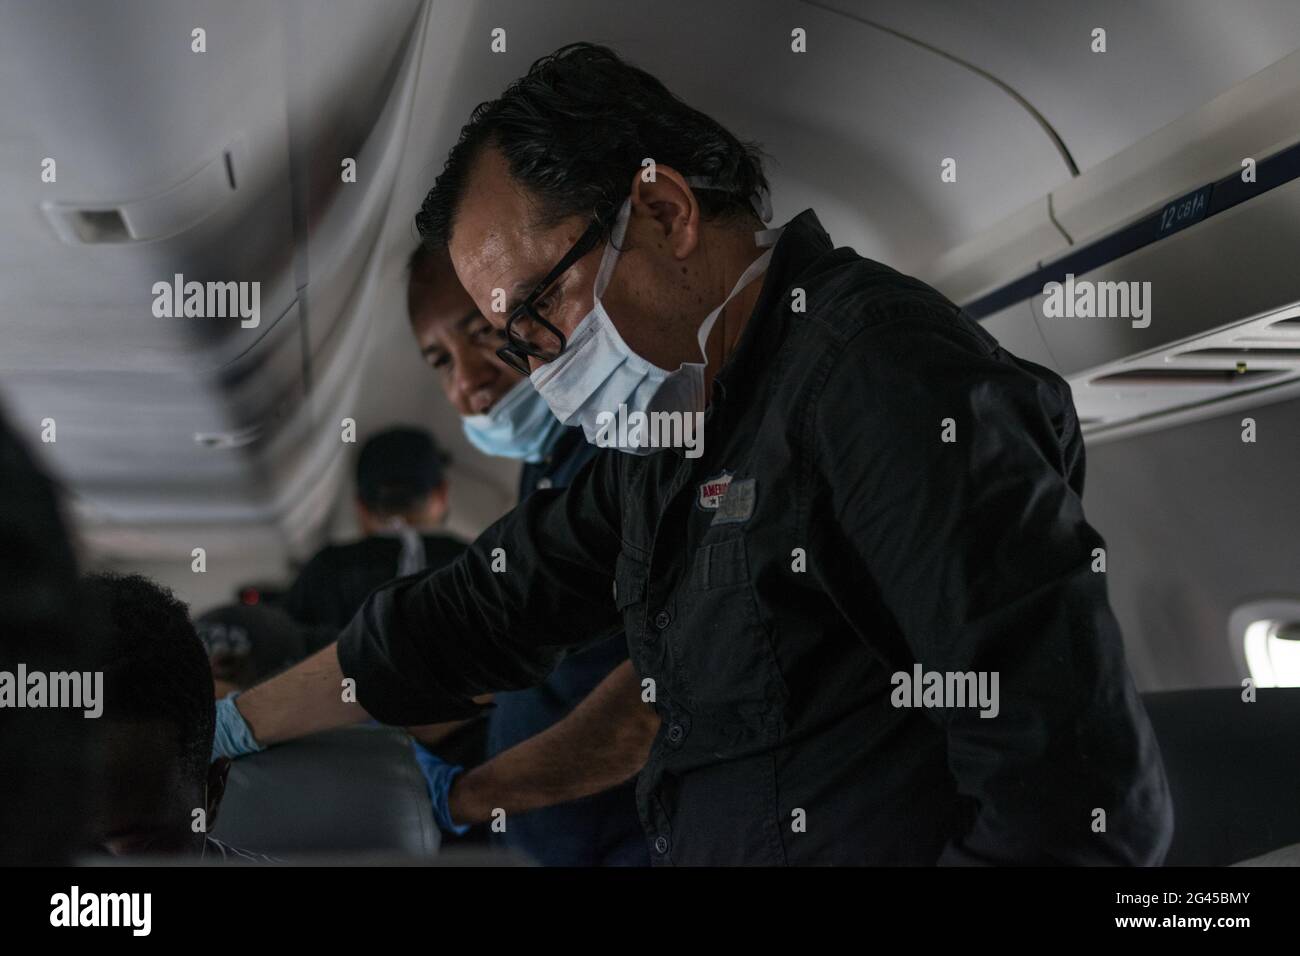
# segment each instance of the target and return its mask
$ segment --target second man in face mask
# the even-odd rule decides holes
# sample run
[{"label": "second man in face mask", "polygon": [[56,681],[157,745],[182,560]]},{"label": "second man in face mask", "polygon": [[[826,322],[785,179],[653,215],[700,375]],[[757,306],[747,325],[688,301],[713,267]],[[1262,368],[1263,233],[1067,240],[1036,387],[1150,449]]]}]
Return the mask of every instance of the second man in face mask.
[{"label": "second man in face mask", "polygon": [[[539,489],[563,488],[600,451],[585,440],[582,429],[562,426],[526,378],[500,360],[495,353],[504,342],[461,287],[445,251],[422,244],[410,258],[408,304],[411,327],[422,355],[438,376],[443,392],[461,417],[466,438],[483,453],[524,462],[519,493],[521,500]],[[502,841],[547,865],[649,865],[645,839],[635,808],[634,781],[580,800],[509,815]],[[626,640],[620,635],[568,655],[546,682],[537,688],[497,694],[489,720],[488,755],[499,755],[551,728],[603,685],[612,701],[626,698],[635,681],[628,659]],[[618,710],[628,715],[629,736],[643,739],[630,749],[641,753],[652,735],[638,731],[651,711],[637,715],[634,701]],[[451,806],[453,822],[460,794],[453,791]],[[574,768],[574,778],[589,773],[591,768]],[[551,759],[562,758],[562,748],[551,748]]]}]

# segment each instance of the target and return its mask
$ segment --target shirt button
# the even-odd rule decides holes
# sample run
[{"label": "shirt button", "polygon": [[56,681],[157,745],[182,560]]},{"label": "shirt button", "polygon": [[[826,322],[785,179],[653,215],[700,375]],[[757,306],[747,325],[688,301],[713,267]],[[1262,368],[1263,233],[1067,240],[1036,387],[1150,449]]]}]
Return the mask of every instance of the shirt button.
[{"label": "shirt button", "polygon": [[656,838],[654,842],[654,848],[656,852],[661,855],[666,855],[669,847],[669,842],[667,838],[661,835]]},{"label": "shirt button", "polygon": [[543,477],[538,480],[537,485],[537,489],[550,489],[553,485],[553,481],[548,477]]},{"label": "shirt button", "polygon": [[684,729],[681,724],[675,723],[669,726],[668,735],[669,742],[678,743],[684,738],[685,734]]},{"label": "shirt button", "polygon": [[655,615],[653,621],[654,627],[658,630],[662,631],[668,628],[671,622],[671,616],[667,610],[661,609]]}]

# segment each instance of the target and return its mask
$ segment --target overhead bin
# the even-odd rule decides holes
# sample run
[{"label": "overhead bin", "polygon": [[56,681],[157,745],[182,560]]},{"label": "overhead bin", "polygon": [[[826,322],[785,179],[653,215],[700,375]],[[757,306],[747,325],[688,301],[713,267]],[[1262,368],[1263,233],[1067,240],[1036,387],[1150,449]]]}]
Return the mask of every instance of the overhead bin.
[{"label": "overhead bin", "polygon": [[1009,348],[1030,358],[1043,357],[1070,382],[1085,430],[1094,441],[1300,394],[1300,368],[1287,354],[1296,348],[1294,306],[1300,302],[1300,272],[1292,265],[1300,236],[1300,61],[1298,52],[1055,191],[1044,203],[1057,237],[1044,237],[1034,258],[1034,236],[1045,236],[1040,203],[935,261],[929,279],[984,323]]}]

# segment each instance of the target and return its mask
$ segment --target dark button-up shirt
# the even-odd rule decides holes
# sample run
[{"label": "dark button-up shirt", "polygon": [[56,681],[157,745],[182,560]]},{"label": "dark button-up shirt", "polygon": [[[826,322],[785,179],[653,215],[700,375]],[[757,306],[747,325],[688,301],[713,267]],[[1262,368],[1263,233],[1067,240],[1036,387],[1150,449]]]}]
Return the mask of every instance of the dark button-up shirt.
[{"label": "dark button-up shirt", "polygon": [[[776,247],[756,308],[713,389],[702,454],[602,455],[563,492],[538,491],[489,529],[449,568],[376,591],[340,640],[340,658],[365,708],[387,722],[419,723],[471,713],[473,693],[538,683],[567,648],[624,629],[636,671],[653,686],[663,724],[638,784],[639,811],[658,863],[1158,863],[1172,835],[1172,812],[1158,749],[1129,675],[1097,556],[1104,543],[1082,514],[1083,448],[1068,388],[1058,375],[1006,352],[982,328],[930,287],[832,244],[810,210],[789,223]],[[902,676],[997,675],[997,713],[903,687]],[[507,557],[508,570],[492,571],[494,553]]]},{"label": "dark button-up shirt", "polygon": [[552,445],[545,453],[541,461],[524,465],[520,475],[519,500],[523,500],[535,491],[567,487],[578,472],[598,454],[600,448],[586,441],[582,428],[572,427],[562,429]]}]

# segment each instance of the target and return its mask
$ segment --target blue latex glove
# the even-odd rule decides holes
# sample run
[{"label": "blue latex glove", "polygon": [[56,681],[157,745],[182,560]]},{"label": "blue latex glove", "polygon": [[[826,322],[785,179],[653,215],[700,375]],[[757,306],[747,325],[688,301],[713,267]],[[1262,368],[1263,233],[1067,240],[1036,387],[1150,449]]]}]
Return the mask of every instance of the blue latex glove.
[{"label": "blue latex glove", "polygon": [[212,752],[212,760],[222,757],[235,758],[262,751],[264,747],[256,742],[248,725],[235,706],[235,700],[240,694],[236,692],[216,701],[216,724]]},{"label": "blue latex glove", "polygon": [[433,808],[433,814],[435,821],[442,830],[461,836],[471,828],[467,825],[457,825],[452,821],[449,808],[449,799],[452,783],[455,777],[463,771],[463,767],[451,765],[423,746],[419,741],[412,739],[413,750],[418,764],[426,781]]}]

